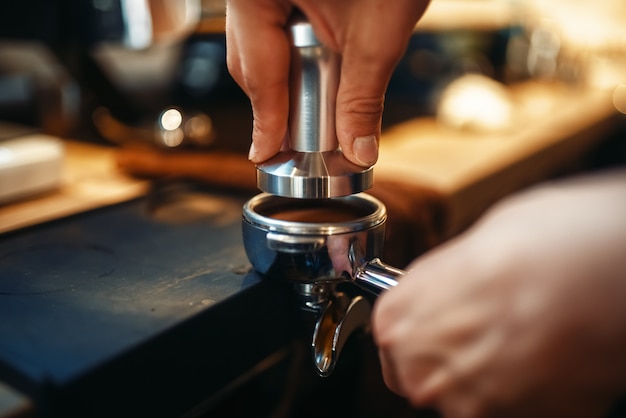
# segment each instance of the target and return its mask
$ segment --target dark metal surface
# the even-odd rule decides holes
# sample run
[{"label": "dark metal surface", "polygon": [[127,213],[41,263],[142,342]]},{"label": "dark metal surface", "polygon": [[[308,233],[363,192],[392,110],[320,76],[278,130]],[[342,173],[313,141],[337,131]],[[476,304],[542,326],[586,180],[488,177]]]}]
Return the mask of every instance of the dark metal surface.
[{"label": "dark metal surface", "polygon": [[241,240],[241,206],[247,197],[210,195],[196,192],[157,200],[143,199],[87,213],[0,237],[0,379],[30,396],[42,416],[179,416],[190,408],[219,395],[300,335],[309,332],[293,314],[292,295],[289,288],[261,280],[250,271]]}]

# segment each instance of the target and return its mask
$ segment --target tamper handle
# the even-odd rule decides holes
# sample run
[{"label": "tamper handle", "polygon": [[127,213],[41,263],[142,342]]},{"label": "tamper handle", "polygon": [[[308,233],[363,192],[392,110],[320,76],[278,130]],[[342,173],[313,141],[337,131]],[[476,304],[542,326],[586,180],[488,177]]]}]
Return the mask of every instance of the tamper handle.
[{"label": "tamper handle", "polygon": [[373,181],[373,167],[362,167],[349,161],[344,155],[338,142],[335,123],[336,102],[340,76],[341,56],[320,42],[314,33],[312,25],[302,16],[296,16],[290,19],[287,30],[290,37],[289,110],[289,149],[284,149],[268,160],[257,164],[257,186],[262,191],[284,197],[304,199],[323,199],[345,196],[362,192],[372,187]]},{"label": "tamper handle", "polygon": [[405,275],[407,273],[400,269],[387,265],[377,258],[374,259],[365,263],[361,266],[357,268],[353,276],[353,280],[356,285],[376,295],[380,294],[384,291],[390,289],[398,284],[398,279]]},{"label": "tamper handle", "polygon": [[320,42],[317,38],[310,23],[301,15],[291,20],[289,30],[291,36],[290,101],[289,125],[290,133],[290,146],[293,150],[303,152],[316,152],[335,151],[338,146],[335,124],[335,104],[339,80],[340,56]]}]

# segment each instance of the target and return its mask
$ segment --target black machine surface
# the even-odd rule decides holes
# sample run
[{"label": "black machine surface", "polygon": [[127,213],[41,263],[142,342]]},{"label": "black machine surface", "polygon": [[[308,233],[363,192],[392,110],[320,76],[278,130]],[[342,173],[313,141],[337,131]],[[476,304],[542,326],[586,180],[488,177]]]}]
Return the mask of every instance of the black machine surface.
[{"label": "black machine surface", "polygon": [[[91,212],[3,236],[0,244],[0,378],[32,398],[41,415],[64,416],[177,416],[221,391],[297,335],[297,327],[287,314],[289,297],[280,297],[281,289],[250,275],[240,236],[240,209],[242,200],[238,197],[195,194],[185,197],[203,206],[190,221],[181,221],[179,199],[174,202],[161,198],[157,205],[149,198]],[[267,326],[267,321],[278,316],[284,319]]]}]

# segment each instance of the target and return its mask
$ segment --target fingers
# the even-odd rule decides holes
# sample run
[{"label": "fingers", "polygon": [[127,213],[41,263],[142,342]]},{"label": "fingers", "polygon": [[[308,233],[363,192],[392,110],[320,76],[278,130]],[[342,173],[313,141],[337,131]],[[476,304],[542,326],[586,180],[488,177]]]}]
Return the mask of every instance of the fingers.
[{"label": "fingers", "polygon": [[229,0],[226,15],[227,59],[230,72],[251,100],[254,119],[250,160],[256,163],[266,160],[279,151],[287,132],[289,105],[288,91],[290,50],[285,25],[292,10],[292,1],[304,12],[311,21],[321,41],[342,55],[342,65],[336,105],[336,125],[338,140],[347,159],[361,166],[372,166],[377,160],[385,91],[394,68],[402,55],[416,23],[428,4],[428,0],[372,0],[348,2],[297,0]]},{"label": "fingers", "polygon": [[366,6],[358,4],[350,12],[352,16],[340,42],[343,43],[341,76],[337,97],[336,122],[338,139],[346,158],[360,166],[372,166],[377,160],[385,93],[392,74],[399,60],[403,55],[416,23],[426,7],[426,2],[413,0],[409,2],[370,0]]},{"label": "fingers", "polygon": [[382,63],[375,58],[353,51],[347,51],[343,57],[336,107],[336,127],[338,139],[344,154],[351,161],[362,166],[369,167],[377,161],[378,155],[378,142],[380,137],[381,121],[384,103],[384,95],[390,74],[389,67],[383,68]]},{"label": "fingers", "polygon": [[226,19],[227,61],[229,70],[234,79],[249,97],[253,111],[253,121],[252,144],[250,149],[249,158],[252,162],[257,163],[268,159],[278,152],[287,132],[288,102],[289,44],[284,27],[292,8],[288,2],[264,0],[251,1],[241,0],[232,0],[228,2]]},{"label": "fingers", "polygon": [[375,164],[377,160],[385,93],[392,72],[396,62],[395,58],[384,61],[375,57],[351,51],[344,54],[340,82],[337,98],[336,120],[338,140],[346,157],[351,161],[359,165],[367,167]]},{"label": "fingers", "polygon": [[381,365],[381,369],[383,380],[386,386],[393,392],[399,396],[404,397],[406,396],[404,391],[402,389],[402,385],[400,384],[400,380],[397,374],[397,369],[393,361],[392,357],[387,355],[386,350],[380,349],[378,351],[378,356],[380,360]]}]

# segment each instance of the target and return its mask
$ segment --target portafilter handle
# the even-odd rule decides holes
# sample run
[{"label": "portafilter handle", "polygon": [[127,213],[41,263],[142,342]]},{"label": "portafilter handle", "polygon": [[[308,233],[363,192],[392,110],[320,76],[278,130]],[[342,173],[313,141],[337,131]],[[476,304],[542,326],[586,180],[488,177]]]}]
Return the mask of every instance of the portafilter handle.
[{"label": "portafilter handle", "polygon": [[[371,305],[362,295],[352,296],[340,291],[334,291],[326,298],[317,305],[321,315],[317,318],[311,345],[315,367],[319,375],[323,377],[329,376],[332,372],[345,343],[356,330],[366,328],[371,316]],[[397,285],[400,277],[406,274],[403,270],[385,264],[379,258],[374,258],[357,268],[353,274],[352,280],[355,285],[378,296],[383,292]]]},{"label": "portafilter handle", "polygon": [[353,281],[355,285],[376,295],[380,295],[384,291],[396,286],[400,278],[407,273],[403,270],[396,268],[384,263],[379,258],[375,258],[356,268],[356,270],[353,275]]}]

